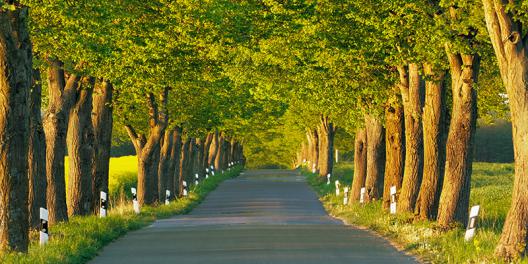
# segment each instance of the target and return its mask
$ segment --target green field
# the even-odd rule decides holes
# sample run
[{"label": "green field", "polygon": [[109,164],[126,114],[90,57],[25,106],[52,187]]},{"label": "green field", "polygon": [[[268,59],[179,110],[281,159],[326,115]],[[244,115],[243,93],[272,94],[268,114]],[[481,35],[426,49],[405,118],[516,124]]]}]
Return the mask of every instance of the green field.
[{"label": "green field", "polygon": [[[109,187],[109,198],[111,204],[116,204],[125,197],[131,198],[130,188],[135,186],[137,182],[137,156],[123,156],[121,157],[114,157],[110,159]],[[65,159],[65,167],[66,183],[68,180],[68,173],[69,167],[68,156]]]},{"label": "green field", "polygon": [[[434,263],[503,263],[493,256],[494,249],[498,241],[507,212],[510,206],[512,185],[513,185],[513,164],[484,163],[474,163],[473,168],[471,196],[471,205],[480,205],[481,209],[476,238],[467,244],[464,240],[464,227],[459,227],[449,231],[443,231],[430,221],[415,221],[412,215],[403,215],[393,216],[381,211],[381,202],[375,202],[365,206],[355,204],[348,206],[342,205],[343,200],[342,196],[336,198],[334,184],[326,185],[326,180],[313,174],[305,172],[311,184],[320,196],[321,200],[329,213],[351,224],[368,228],[388,238],[402,248],[418,256],[423,260]],[[334,172],[335,176],[349,185],[352,181],[353,169],[352,163],[339,163]],[[527,259],[523,259],[521,263],[528,263]]]},{"label": "green field", "polygon": [[107,218],[101,219],[96,216],[76,217],[70,218],[69,222],[50,226],[50,242],[44,247],[38,246],[38,231],[32,231],[30,248],[28,253],[0,253],[0,263],[48,263],[52,264],[61,263],[84,263],[94,257],[101,248],[129,231],[145,227],[157,219],[169,217],[176,214],[183,214],[188,212],[198,204],[208,193],[216,188],[222,181],[238,175],[242,168],[238,167],[224,174],[219,174],[204,181],[197,187],[191,186],[191,192],[187,198],[175,200],[168,205],[162,205],[155,207],[145,206],[141,208],[141,214],[137,215],[133,212],[132,204],[129,198],[130,186],[136,185],[137,163],[135,155],[117,158],[111,158],[110,165],[109,187],[111,197],[115,197]]}]

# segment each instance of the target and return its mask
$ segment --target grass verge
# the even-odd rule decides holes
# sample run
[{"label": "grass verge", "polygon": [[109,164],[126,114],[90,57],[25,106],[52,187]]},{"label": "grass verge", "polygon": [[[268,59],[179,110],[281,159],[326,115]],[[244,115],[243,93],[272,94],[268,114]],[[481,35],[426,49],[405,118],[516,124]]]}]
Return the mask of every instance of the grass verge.
[{"label": "grass verge", "polygon": [[31,232],[31,243],[28,253],[5,253],[0,256],[0,263],[84,263],[96,256],[97,252],[104,246],[130,231],[139,229],[148,225],[157,219],[167,218],[174,215],[187,213],[202,201],[208,193],[215,189],[224,180],[238,176],[243,167],[236,167],[230,171],[211,177],[192,188],[188,197],[176,200],[167,205],[161,205],[156,207],[142,206],[142,212],[138,215],[133,212],[131,200],[115,206],[109,212],[109,216],[101,219],[96,216],[78,217],[72,217],[69,222],[61,223],[50,227],[50,240],[48,244],[42,247],[38,245],[38,232]]},{"label": "grass verge", "polygon": [[[335,167],[332,184],[326,185],[326,179],[307,171],[303,171],[329,213],[349,224],[367,228],[385,237],[406,251],[417,256],[423,261],[429,263],[503,263],[500,259],[496,259],[493,254],[500,236],[505,217],[510,205],[513,180],[513,164],[474,163],[473,170],[471,196],[471,205],[480,204],[481,210],[476,237],[472,242],[464,242],[464,234],[465,228],[460,226],[448,231],[441,230],[435,222],[415,220],[413,215],[407,214],[391,215],[381,209],[381,202],[374,202],[365,206],[355,203],[347,206],[343,205],[343,195],[336,196],[333,181],[337,179],[343,184],[350,185],[352,180],[353,170],[353,165],[349,163],[341,163]],[[518,263],[528,263],[528,258],[520,259]]]}]

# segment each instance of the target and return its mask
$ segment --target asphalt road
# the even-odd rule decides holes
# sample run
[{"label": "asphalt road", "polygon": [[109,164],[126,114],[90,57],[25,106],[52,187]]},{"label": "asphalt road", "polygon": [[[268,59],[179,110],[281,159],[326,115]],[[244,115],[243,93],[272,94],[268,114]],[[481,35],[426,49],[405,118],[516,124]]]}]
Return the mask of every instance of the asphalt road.
[{"label": "asphalt road", "polygon": [[238,178],[225,181],[189,214],[158,221],[146,228],[132,232],[104,248],[97,257],[90,262],[95,264],[138,263],[201,263],[205,264],[220,263],[232,264],[243,263],[253,264],[276,263],[326,264],[333,263],[417,263],[414,259],[398,251],[385,240],[366,231],[345,225],[340,221],[328,216],[313,190],[308,186],[303,177],[292,171],[276,170],[258,170],[246,172]]}]

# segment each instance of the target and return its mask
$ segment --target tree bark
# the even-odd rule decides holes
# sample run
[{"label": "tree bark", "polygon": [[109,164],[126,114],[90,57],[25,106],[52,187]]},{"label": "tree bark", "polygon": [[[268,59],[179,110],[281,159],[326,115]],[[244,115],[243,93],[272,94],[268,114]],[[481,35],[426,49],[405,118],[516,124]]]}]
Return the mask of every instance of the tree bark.
[{"label": "tree bark", "polygon": [[0,166],[0,250],[28,251],[28,142],[30,130],[30,101],[29,96],[32,80],[32,49],[27,26],[28,8],[16,6],[14,10],[0,9],[0,104],[1,108],[0,115]]},{"label": "tree bark", "polygon": [[403,181],[405,147],[404,136],[404,122],[403,111],[400,100],[399,98],[394,98],[393,102],[389,103],[385,110],[386,124],[386,132],[385,136],[386,144],[386,157],[384,181],[383,204],[383,209],[389,209],[390,203],[390,189],[392,186],[396,186],[397,191],[401,190],[402,179]]},{"label": "tree bark", "polygon": [[432,220],[436,219],[443,178],[442,174],[443,170],[444,160],[443,156],[444,152],[444,145],[442,141],[443,137],[444,111],[445,92],[443,87],[444,73],[442,70],[434,70],[430,64],[424,64],[424,73],[426,77],[425,100],[425,104],[423,110],[423,124],[424,160],[423,177],[415,209],[415,213],[421,219],[428,219]]},{"label": "tree bark", "polygon": [[30,130],[29,141],[28,164],[29,193],[28,197],[29,223],[31,228],[37,228],[40,223],[40,208],[47,208],[46,203],[46,149],[45,138],[42,121],[41,106],[42,88],[40,75],[40,71],[33,69],[33,80],[30,97]]},{"label": "tree bark", "polygon": [[419,72],[419,68],[417,64],[409,64],[408,70],[403,67],[398,67],[400,78],[400,89],[402,96],[404,114],[406,151],[405,156],[404,174],[401,191],[398,200],[398,211],[403,212],[413,212],[421,180],[422,169],[423,151],[422,141],[423,139],[421,118],[422,112],[422,104],[421,100],[422,94],[422,87]]},{"label": "tree bark", "polygon": [[68,212],[68,216],[79,215],[89,215],[92,211],[92,171],[94,164],[94,150],[93,146],[94,138],[94,134],[91,117],[92,109],[92,97],[94,82],[93,77],[83,77],[76,89],[76,95],[74,99],[74,105],[70,110],[70,114],[67,134],[67,138],[69,165],[69,174],[67,198]]},{"label": "tree bark", "polygon": [[367,195],[367,201],[379,200],[383,195],[383,182],[385,158],[384,128],[379,120],[375,117],[371,115],[366,115],[365,120],[366,132],[367,152],[366,154],[367,158],[365,186]]},{"label": "tree bark", "polygon": [[65,171],[64,162],[66,151],[66,137],[69,119],[69,112],[72,105],[80,77],[75,74],[70,74],[66,83],[62,62],[55,60],[50,60],[48,71],[48,84],[49,100],[48,107],[43,122],[46,141],[46,167],[47,189],[46,193],[50,224],[68,220],[66,200]]},{"label": "tree bark", "polygon": [[367,156],[367,143],[366,130],[363,128],[359,128],[356,132],[355,140],[354,159],[354,174],[351,191],[351,195],[350,197],[351,201],[360,201],[360,190],[364,187],[365,183],[366,176]]},{"label": "tree bark", "polygon": [[112,117],[113,110],[112,103],[113,91],[113,87],[110,82],[103,80],[97,82],[94,89],[93,100],[93,104],[92,121],[94,133],[94,151],[95,153],[94,166],[92,170],[93,184],[92,192],[94,196],[92,204],[92,211],[97,215],[100,211],[99,209],[100,193],[102,190],[108,194],[109,190],[108,187],[109,171],[110,155],[112,140],[113,116]]},{"label": "tree bark", "polygon": [[321,122],[319,125],[318,132],[320,144],[319,147],[319,158],[318,162],[319,166],[319,175],[325,177],[333,172],[334,146],[334,140],[336,128],[333,123],[329,121],[328,117],[322,116],[321,114]]},{"label": "tree bark", "polygon": [[526,37],[521,38],[522,30],[526,25],[513,21],[512,14],[505,11],[509,2],[499,1],[483,0],[487,28],[497,57],[502,79],[507,91],[511,117],[515,162],[514,183],[512,195],[512,203],[506,219],[500,240],[496,250],[497,255],[508,260],[514,260],[526,253],[528,242],[528,199],[528,87],[527,81],[528,77],[528,41]]},{"label": "tree bark", "polygon": [[137,194],[139,205],[150,204],[154,204],[158,199],[157,173],[158,163],[160,149],[160,142],[168,123],[167,101],[168,99],[168,88],[165,88],[160,97],[161,107],[161,111],[157,105],[153,94],[149,93],[148,97],[149,117],[149,124],[150,128],[148,140],[144,135],[136,133],[135,129],[130,125],[125,126],[129,136],[135,148],[138,160],[138,173]]},{"label": "tree bark", "polygon": [[446,227],[455,222],[465,224],[467,221],[469,206],[471,171],[472,173],[472,149],[476,125],[477,111],[476,91],[474,86],[477,81],[479,66],[479,59],[478,55],[457,54],[450,53],[448,49],[448,55],[452,80],[453,108],[446,146],[446,155],[445,172],[439,207],[438,218],[438,223],[442,226]]}]

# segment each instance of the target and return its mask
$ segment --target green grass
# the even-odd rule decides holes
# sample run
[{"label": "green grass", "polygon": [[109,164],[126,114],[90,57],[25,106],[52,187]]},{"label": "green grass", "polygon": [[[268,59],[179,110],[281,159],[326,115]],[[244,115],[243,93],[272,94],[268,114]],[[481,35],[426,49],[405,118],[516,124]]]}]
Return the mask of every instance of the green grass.
[{"label": "green grass", "polygon": [[[375,202],[364,206],[357,204],[346,206],[342,205],[343,198],[335,196],[335,184],[326,185],[326,179],[305,171],[309,181],[316,191],[328,212],[350,224],[368,228],[384,236],[406,250],[427,262],[436,263],[502,263],[501,260],[495,258],[493,254],[500,235],[506,214],[510,206],[512,185],[513,185],[513,164],[474,163],[473,170],[471,196],[471,205],[479,204],[481,208],[476,238],[470,243],[464,241],[464,228],[460,227],[447,231],[442,231],[434,222],[414,220],[412,215],[400,215],[394,216],[382,211],[380,202]],[[354,166],[350,163],[339,163],[334,170],[334,176],[340,179],[342,183],[351,184]],[[528,263],[527,258],[518,261],[522,263]]]},{"label": "green grass", "polygon": [[217,187],[222,181],[237,176],[243,168],[238,167],[224,174],[218,174],[202,182],[196,187],[192,187],[189,197],[171,202],[169,205],[163,205],[156,207],[143,206],[141,214],[137,215],[133,212],[131,200],[124,199],[123,190],[129,190],[129,186],[135,185],[137,169],[135,157],[111,158],[109,186],[111,194],[120,194],[121,200],[110,209],[107,218],[100,218],[96,216],[80,217],[72,217],[69,222],[50,226],[50,240],[48,244],[42,247],[38,245],[38,232],[32,230],[30,247],[28,253],[6,253],[0,254],[0,263],[84,263],[93,258],[102,247],[130,231],[145,227],[157,219],[166,218],[178,214],[185,214],[201,202],[206,195]]}]

